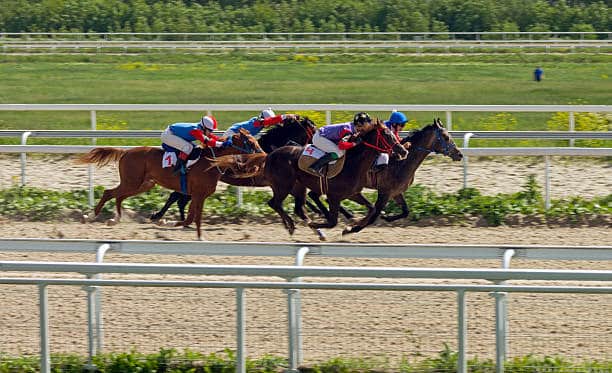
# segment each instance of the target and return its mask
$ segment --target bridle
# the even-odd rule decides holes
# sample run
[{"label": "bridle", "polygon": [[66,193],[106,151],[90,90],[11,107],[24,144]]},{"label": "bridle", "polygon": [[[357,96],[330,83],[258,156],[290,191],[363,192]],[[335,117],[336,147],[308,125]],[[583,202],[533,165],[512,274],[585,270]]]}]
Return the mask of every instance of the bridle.
[{"label": "bridle", "polygon": [[384,128],[379,125],[376,129],[376,135],[375,144],[371,144],[364,140],[363,144],[368,147],[376,150],[382,153],[391,153],[394,146],[400,143],[397,140],[394,135],[392,136],[394,140],[393,143],[389,142],[383,135]]},{"label": "bridle", "polygon": [[251,145],[247,136],[241,133],[240,136],[242,140],[244,147],[242,147],[235,145],[232,141],[232,148],[236,149],[246,154],[258,153],[262,152],[262,151],[258,149],[254,149]]},{"label": "bridle", "polygon": [[456,145],[453,141],[447,142],[442,134],[442,128],[436,126],[434,130],[435,131],[436,139],[440,145],[442,151],[437,150],[433,148],[434,142],[431,147],[432,148],[427,148],[419,146],[409,148],[412,150],[420,151],[424,151],[430,153],[442,154],[449,157],[452,150],[456,149]]}]

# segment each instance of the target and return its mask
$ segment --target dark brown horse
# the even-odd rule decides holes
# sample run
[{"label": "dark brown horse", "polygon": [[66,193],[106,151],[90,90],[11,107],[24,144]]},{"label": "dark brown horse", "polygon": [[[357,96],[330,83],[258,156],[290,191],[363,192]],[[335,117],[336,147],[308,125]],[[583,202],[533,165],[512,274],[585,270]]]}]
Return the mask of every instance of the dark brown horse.
[{"label": "dark brown horse", "polygon": [[[94,212],[96,217],[106,202],[115,197],[116,205],[116,223],[121,219],[121,204],[124,199],[147,191],[157,184],[163,187],[177,191],[181,191],[180,175],[174,175],[172,167],[162,168],[162,158],[165,152],[161,148],[153,147],[138,147],[127,150],[108,147],[98,147],[85,154],[78,160],[82,163],[94,163],[100,166],[113,162],[119,162],[120,184],[115,188],[105,190],[102,197],[96,206]],[[191,167],[187,176],[187,191],[193,198],[186,221],[176,222],[176,226],[186,226],[195,221],[197,232],[197,238],[201,240],[201,218],[204,200],[214,192],[221,175],[220,169],[211,166],[212,158],[220,156],[248,152],[252,150],[262,152],[255,138],[242,129],[240,134],[233,136],[233,147],[222,149],[214,149],[207,147],[203,149],[201,158]]]},{"label": "dark brown horse", "polygon": [[[306,116],[301,118],[286,118],[283,122],[283,126],[275,126],[266,131],[258,140],[259,145],[264,152],[268,153],[280,147],[287,145],[304,145],[311,142],[312,137],[316,130],[315,124]],[[156,221],[160,220],[172,204],[177,202],[181,219],[184,220],[184,210],[191,197],[180,192],[172,192],[167,201],[160,211],[151,216],[151,221]],[[221,181],[231,185],[240,186],[267,186],[270,184],[264,179],[263,172],[258,175],[250,178],[240,178],[232,177],[231,174],[222,174]]]},{"label": "dark brown horse", "polygon": [[[331,179],[322,179],[301,170],[298,166],[298,160],[304,148],[295,146],[287,146],[277,149],[269,154],[265,159],[264,176],[269,182],[273,191],[273,196],[268,203],[281,217],[284,225],[291,235],[294,231],[295,225],[292,218],[283,210],[282,203],[290,193],[294,195],[296,202],[296,212],[300,218],[307,222],[310,227],[316,230],[320,228],[331,228],[337,225],[339,205],[342,200],[350,199],[366,205],[370,203],[359,193],[367,182],[367,171],[380,152],[393,152],[401,158],[406,156],[407,152],[399,143],[391,131],[381,122],[377,120],[369,125],[361,135],[362,142],[346,152],[344,167],[338,175]],[[327,194],[330,208],[330,219],[323,223],[311,222],[303,209],[306,192],[306,188],[316,191],[320,194]],[[232,160],[224,156],[225,162],[219,159],[219,165],[231,167]],[[323,184],[327,187],[326,193],[323,193]]]},{"label": "dark brown horse", "polygon": [[438,117],[432,124],[426,126],[420,130],[415,131],[401,141],[405,143],[410,143],[410,150],[408,155],[404,160],[391,159],[387,168],[368,178],[366,188],[377,190],[378,194],[374,212],[344,230],[343,234],[358,232],[375,221],[389,200],[393,199],[402,209],[401,213],[390,216],[380,216],[387,221],[393,221],[408,216],[409,212],[403,193],[413,183],[416,170],[430,153],[442,154],[449,157],[456,162],[463,158],[462,153],[458,150],[454,141]]}]

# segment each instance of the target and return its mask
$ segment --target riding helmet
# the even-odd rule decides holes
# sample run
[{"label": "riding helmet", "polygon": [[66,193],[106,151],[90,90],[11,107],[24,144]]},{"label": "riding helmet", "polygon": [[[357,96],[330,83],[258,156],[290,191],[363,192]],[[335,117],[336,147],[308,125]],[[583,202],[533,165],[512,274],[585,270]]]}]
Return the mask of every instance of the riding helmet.
[{"label": "riding helmet", "polygon": [[364,112],[358,112],[354,117],[353,121],[353,125],[358,125],[356,124],[360,123],[362,124],[371,122],[371,119],[368,113]]},{"label": "riding helmet", "polygon": [[212,116],[206,116],[202,117],[200,122],[199,125],[202,129],[206,128],[212,131],[217,129],[217,120]]}]

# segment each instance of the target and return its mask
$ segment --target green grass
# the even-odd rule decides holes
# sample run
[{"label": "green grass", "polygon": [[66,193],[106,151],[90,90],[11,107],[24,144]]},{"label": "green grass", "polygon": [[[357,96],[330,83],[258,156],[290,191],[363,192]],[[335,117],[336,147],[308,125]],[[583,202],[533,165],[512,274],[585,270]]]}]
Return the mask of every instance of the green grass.
[{"label": "green grass", "polygon": [[[612,69],[608,55],[543,56],[539,58],[513,54],[506,56],[381,56],[340,55],[332,56],[270,55],[246,56],[239,54],[217,55],[175,55],[109,56],[0,56],[0,103],[66,103],[227,104],[319,103],[332,104],[501,104],[514,105],[537,104],[609,104]],[[89,129],[89,112],[48,112],[0,112],[0,129]],[[190,112],[97,112],[99,128],[134,129],[163,129],[167,124],[178,121],[196,121],[202,113]],[[453,113],[453,130],[480,130],[496,113]],[[513,113],[517,121],[517,130],[544,130],[552,113]],[[249,112],[216,112],[222,128],[256,114]],[[412,127],[420,127],[436,116],[444,117],[444,113],[408,112]],[[536,65],[542,65],[546,78],[541,84],[531,81],[532,71]],[[345,120],[350,113],[334,113],[332,121]],[[385,118],[389,113],[372,113]]]}]

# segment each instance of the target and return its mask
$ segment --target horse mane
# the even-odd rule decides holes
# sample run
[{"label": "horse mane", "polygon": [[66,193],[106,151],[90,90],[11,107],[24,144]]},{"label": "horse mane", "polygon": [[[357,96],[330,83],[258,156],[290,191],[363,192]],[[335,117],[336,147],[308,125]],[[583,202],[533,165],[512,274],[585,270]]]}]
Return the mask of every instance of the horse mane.
[{"label": "horse mane", "polygon": [[417,129],[412,131],[402,139],[402,143],[409,142],[413,144],[419,143],[423,141],[425,134],[429,129],[433,128],[434,124],[430,124],[420,129]]},{"label": "horse mane", "polygon": [[255,176],[263,171],[267,155],[267,153],[258,153],[220,156],[214,159],[206,158],[211,164],[204,170],[207,171],[212,168],[217,167],[224,170],[231,170],[235,175],[231,176],[238,178],[247,178]]}]

